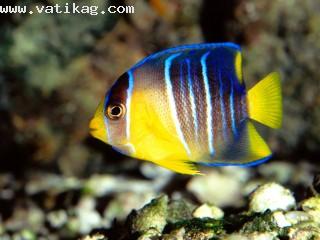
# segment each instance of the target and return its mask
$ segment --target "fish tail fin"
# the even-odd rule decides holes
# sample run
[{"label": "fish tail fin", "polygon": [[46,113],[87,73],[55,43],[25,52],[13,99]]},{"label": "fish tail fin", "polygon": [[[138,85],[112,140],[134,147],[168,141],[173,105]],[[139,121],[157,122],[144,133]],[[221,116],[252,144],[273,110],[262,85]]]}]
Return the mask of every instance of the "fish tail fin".
[{"label": "fish tail fin", "polygon": [[259,82],[252,88],[248,92],[247,100],[248,104],[248,108],[249,118],[250,118],[272,128],[280,128],[282,123],[282,99],[281,90],[280,75],[276,72],[272,72]]}]

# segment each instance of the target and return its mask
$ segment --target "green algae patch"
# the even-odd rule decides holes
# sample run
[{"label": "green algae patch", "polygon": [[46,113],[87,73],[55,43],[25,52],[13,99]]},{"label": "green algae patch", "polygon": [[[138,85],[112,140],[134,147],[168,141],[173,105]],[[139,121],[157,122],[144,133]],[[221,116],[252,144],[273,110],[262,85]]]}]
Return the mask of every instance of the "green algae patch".
[{"label": "green algae patch", "polygon": [[155,229],[159,233],[161,233],[165,226],[167,222],[166,223],[168,204],[168,197],[165,195],[161,196],[161,197],[154,199],[148,204],[141,209],[137,211],[133,211],[128,218],[128,219],[130,226],[131,232],[134,233],[138,232],[141,233],[145,232],[151,229]]},{"label": "green algae patch", "polygon": [[279,228],[273,220],[272,213],[273,212],[268,211],[263,214],[258,214],[251,217],[253,219],[250,221],[246,222],[243,226],[240,231],[243,233],[262,232],[266,232],[277,231],[280,229]]},{"label": "green algae patch", "polygon": [[217,220],[209,218],[193,218],[193,219],[181,221],[171,225],[168,229],[172,230],[177,229],[184,228],[186,232],[194,232],[192,233],[199,232],[208,232],[208,231],[214,234],[219,235],[225,233],[224,226],[224,221],[220,220]]},{"label": "green algae patch", "polygon": [[192,217],[192,211],[197,207],[188,201],[184,200],[180,199],[182,200],[174,200],[169,203],[168,208],[168,212],[167,221],[171,223],[176,223],[183,220],[191,219]]}]

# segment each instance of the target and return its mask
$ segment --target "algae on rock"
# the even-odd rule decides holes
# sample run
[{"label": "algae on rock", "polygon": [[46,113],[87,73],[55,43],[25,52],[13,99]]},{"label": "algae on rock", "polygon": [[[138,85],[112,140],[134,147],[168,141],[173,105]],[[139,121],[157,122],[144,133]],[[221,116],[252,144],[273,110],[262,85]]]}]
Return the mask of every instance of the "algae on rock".
[{"label": "algae on rock", "polygon": [[139,232],[144,232],[149,230],[150,229],[154,229],[161,233],[164,228],[166,224],[167,215],[168,211],[168,197],[165,195],[153,200],[141,209],[137,211],[135,211],[129,215],[130,228],[132,233]]}]

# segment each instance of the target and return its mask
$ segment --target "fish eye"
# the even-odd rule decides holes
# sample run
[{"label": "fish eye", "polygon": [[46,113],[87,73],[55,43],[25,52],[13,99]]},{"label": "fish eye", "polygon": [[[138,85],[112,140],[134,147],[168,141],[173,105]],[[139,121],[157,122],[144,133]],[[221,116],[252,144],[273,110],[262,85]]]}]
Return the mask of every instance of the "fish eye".
[{"label": "fish eye", "polygon": [[121,118],[125,115],[125,106],[122,104],[112,104],[107,107],[107,117],[112,120],[117,120]]}]

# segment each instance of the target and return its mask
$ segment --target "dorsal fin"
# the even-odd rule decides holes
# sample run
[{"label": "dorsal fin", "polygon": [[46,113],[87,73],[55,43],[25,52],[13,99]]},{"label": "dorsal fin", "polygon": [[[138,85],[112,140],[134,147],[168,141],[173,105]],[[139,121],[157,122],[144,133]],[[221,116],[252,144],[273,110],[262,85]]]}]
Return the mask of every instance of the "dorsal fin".
[{"label": "dorsal fin", "polygon": [[162,57],[177,53],[191,51],[195,51],[199,50],[206,51],[224,48],[230,50],[228,51],[234,52],[235,57],[237,52],[241,52],[241,50],[240,46],[234,43],[228,42],[224,42],[222,43],[203,43],[195,44],[183,45],[171,48],[154,53],[143,59],[134,65],[132,68],[133,69],[137,68],[147,62],[151,60],[162,58]]}]

